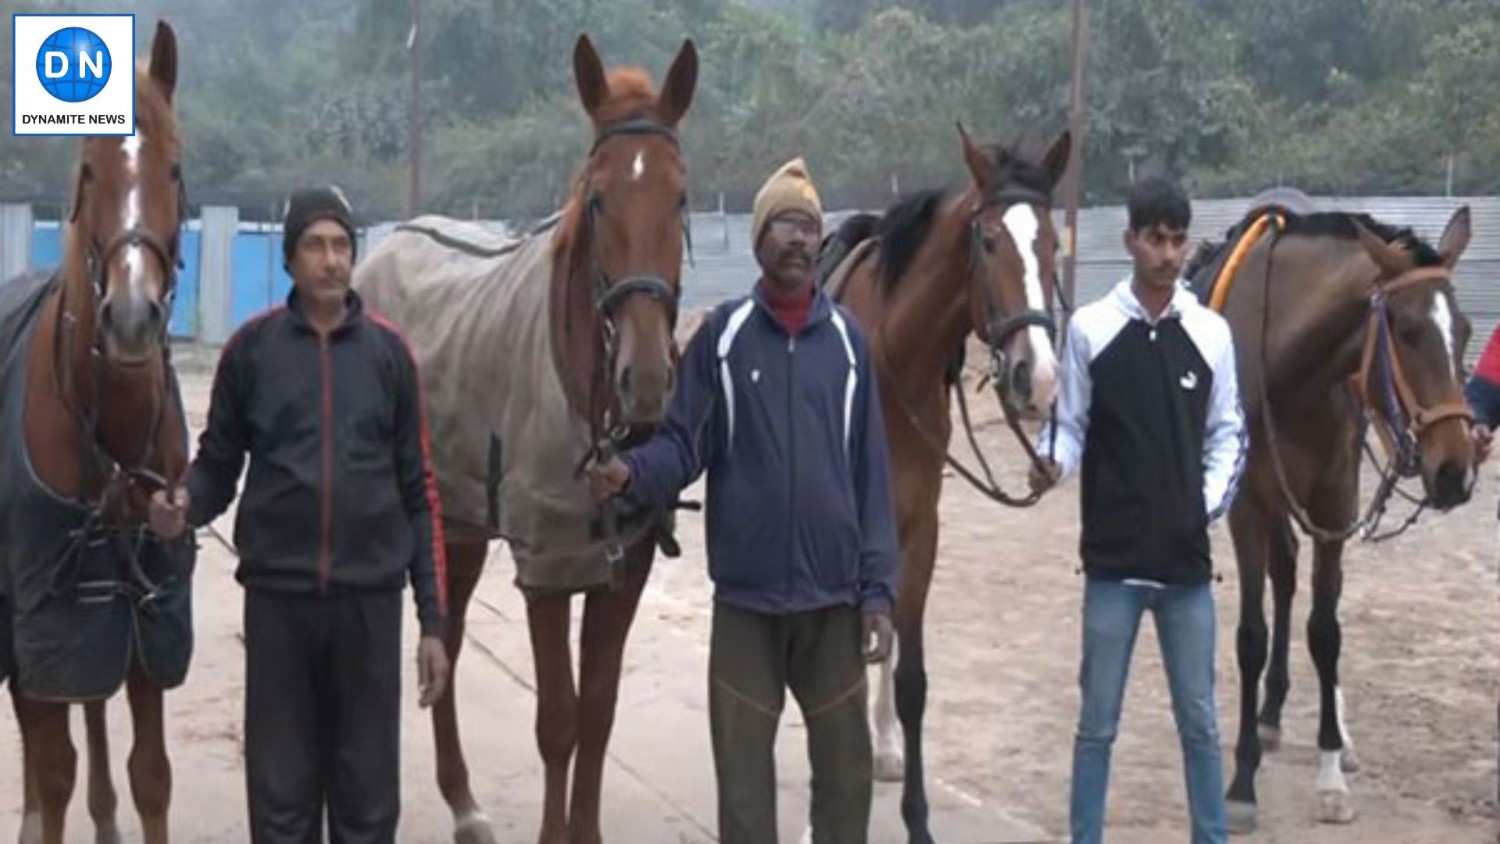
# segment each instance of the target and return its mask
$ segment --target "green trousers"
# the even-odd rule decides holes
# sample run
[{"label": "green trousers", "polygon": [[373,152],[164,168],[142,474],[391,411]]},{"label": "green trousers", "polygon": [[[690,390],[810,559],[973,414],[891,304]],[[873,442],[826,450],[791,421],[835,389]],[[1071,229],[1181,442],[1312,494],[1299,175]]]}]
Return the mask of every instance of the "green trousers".
[{"label": "green trousers", "polygon": [[873,762],[866,708],[867,695],[860,611],[853,607],[838,607],[786,615],[767,615],[716,603],[714,610],[710,655],[710,716],[719,801],[719,835],[721,844],[774,844],[777,840],[774,740],[788,687],[801,707],[808,734],[808,751],[812,772],[811,824],[814,844],[866,844],[871,807]]}]

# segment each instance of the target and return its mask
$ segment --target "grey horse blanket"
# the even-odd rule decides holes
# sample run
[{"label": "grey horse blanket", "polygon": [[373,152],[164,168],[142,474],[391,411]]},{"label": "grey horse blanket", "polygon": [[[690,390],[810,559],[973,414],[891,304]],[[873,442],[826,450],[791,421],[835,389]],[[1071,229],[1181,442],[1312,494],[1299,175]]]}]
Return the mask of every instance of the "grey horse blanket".
[{"label": "grey horse blanket", "polygon": [[[424,216],[407,223],[382,241],[355,271],[354,285],[368,307],[392,319],[407,336],[421,375],[445,531],[454,540],[504,538],[517,564],[517,584],[527,591],[574,591],[609,586],[614,582],[607,538],[597,535],[597,512],[585,480],[574,477],[574,470],[589,448],[590,426],[570,409],[552,356],[549,305],[555,226],[548,224],[522,238],[503,240],[478,226],[438,216]],[[627,546],[645,536],[650,519],[623,522],[619,541]]]},{"label": "grey horse blanket", "polygon": [[[87,504],[62,497],[38,480],[26,449],[23,420],[27,349],[43,303],[55,283],[46,274],[23,275],[0,287],[0,424],[9,434],[0,445],[0,681],[8,677],[27,696],[46,700],[81,701],[105,698],[117,691],[136,656],[155,684],[171,689],[184,681],[192,654],[191,579],[196,550],[191,535],[170,543],[159,542],[142,527],[113,532],[98,522]],[[180,393],[174,376],[170,382],[172,399],[181,413]]]}]

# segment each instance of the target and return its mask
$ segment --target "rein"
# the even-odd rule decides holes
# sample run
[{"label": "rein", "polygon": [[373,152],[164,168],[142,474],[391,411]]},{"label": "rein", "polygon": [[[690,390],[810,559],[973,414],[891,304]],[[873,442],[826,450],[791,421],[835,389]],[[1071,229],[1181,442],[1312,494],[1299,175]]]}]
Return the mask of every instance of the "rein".
[{"label": "rein", "polygon": [[[1285,218],[1278,213],[1274,218],[1276,228],[1268,253],[1263,299],[1259,391],[1268,446],[1279,487],[1291,515],[1305,534],[1320,542],[1342,542],[1362,531],[1365,539],[1386,540],[1411,526],[1428,503],[1424,497],[1415,514],[1393,533],[1373,536],[1399,477],[1409,477],[1417,471],[1416,443],[1429,428],[1447,419],[1474,419],[1466,404],[1451,402],[1429,407],[1422,405],[1417,399],[1390,338],[1389,300],[1394,294],[1424,286],[1451,283],[1451,272],[1443,267],[1418,267],[1389,278],[1380,275],[1371,283],[1365,341],[1360,366],[1353,380],[1358,406],[1353,412],[1365,411],[1376,420],[1376,432],[1391,461],[1381,473],[1381,482],[1365,514],[1339,530],[1320,527],[1293,494],[1280,450],[1272,404],[1269,397],[1266,339],[1269,335],[1270,287],[1275,249],[1285,229]],[[1365,441],[1362,418],[1360,440]]]},{"label": "rein", "polygon": [[[984,338],[991,371],[984,377],[993,384],[1007,424],[1034,467],[1045,468],[1044,460],[1051,462],[1055,453],[1055,402],[1052,410],[1053,434],[1046,459],[1040,456],[1022,428],[1009,397],[1005,375],[1008,362],[1003,346],[1015,333],[1034,327],[1044,328],[1054,345],[1057,339],[1053,315],[1047,312],[1030,309],[1008,316],[1002,316],[990,290],[980,277],[982,242],[979,214],[987,208],[1026,202],[1048,205],[1049,198],[1038,192],[1022,189],[1000,190],[984,198],[969,223],[970,255],[966,281],[983,305],[986,323]],[[999,484],[977,441],[963,385],[955,384],[962,422],[966,438],[983,474],[983,478],[955,457],[941,438],[927,429],[901,390],[891,390],[909,423],[931,450],[981,494],[1002,505],[1018,508],[1030,507],[1041,499],[1042,494],[1034,491],[1020,497],[1009,494]],[[894,379],[895,372],[885,352],[883,319],[876,329],[879,341],[875,344],[879,366]],[[1066,312],[1072,312],[1069,303],[1062,302]]]}]

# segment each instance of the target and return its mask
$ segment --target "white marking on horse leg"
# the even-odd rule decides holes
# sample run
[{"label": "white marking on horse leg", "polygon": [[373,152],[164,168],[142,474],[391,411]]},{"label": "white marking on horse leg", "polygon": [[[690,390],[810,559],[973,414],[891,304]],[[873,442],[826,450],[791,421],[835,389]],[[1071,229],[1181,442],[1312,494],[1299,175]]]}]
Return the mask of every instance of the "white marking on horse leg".
[{"label": "white marking on horse leg", "polygon": [[1317,780],[1318,814],[1319,821],[1325,823],[1349,823],[1354,819],[1355,814],[1349,789],[1341,765],[1341,751],[1321,751],[1320,756],[1320,769]]},{"label": "white marking on horse leg", "polygon": [[638,151],[634,159],[632,166],[632,179],[637,182],[644,176],[645,170],[645,166],[644,151]]},{"label": "white marking on horse leg", "polygon": [[894,686],[895,645],[891,656],[884,662],[873,667],[878,674],[877,692],[874,703],[875,740],[875,778],[880,781],[889,782],[901,781],[904,777],[903,736],[896,712]]},{"label": "white marking on horse leg", "polygon": [[[1040,276],[1040,265],[1036,250],[1040,224],[1034,209],[1029,204],[1019,203],[1007,209],[1002,220],[1016,245],[1024,266],[1024,283],[1027,306],[1033,312],[1047,313],[1046,304]],[[1032,365],[1031,382],[1031,408],[1043,412],[1051,406],[1056,392],[1058,364],[1047,334],[1040,326],[1026,329],[1026,337],[1030,349]]]},{"label": "white marking on horse leg", "polygon": [[1340,751],[1320,751],[1320,767],[1317,779],[1317,787],[1319,791],[1334,791],[1348,793],[1348,787],[1342,768]]},{"label": "white marking on horse leg", "polygon": [[1341,686],[1335,686],[1335,711],[1336,721],[1342,741],[1343,747],[1341,758],[1342,769],[1347,772],[1357,772],[1359,764],[1350,732],[1348,728],[1345,713],[1344,697]]}]

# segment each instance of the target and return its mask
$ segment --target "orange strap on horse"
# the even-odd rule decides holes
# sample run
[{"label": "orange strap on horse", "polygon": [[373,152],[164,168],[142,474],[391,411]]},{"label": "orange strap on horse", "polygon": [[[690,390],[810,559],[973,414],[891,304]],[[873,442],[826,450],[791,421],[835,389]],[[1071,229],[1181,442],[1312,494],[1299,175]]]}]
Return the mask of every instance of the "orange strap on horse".
[{"label": "orange strap on horse", "polygon": [[1266,213],[1257,218],[1240,238],[1213,285],[1209,306],[1215,313],[1222,313],[1230,291],[1240,268],[1251,249],[1258,243],[1268,226],[1274,221],[1278,230],[1285,229],[1285,217],[1278,213]]}]

